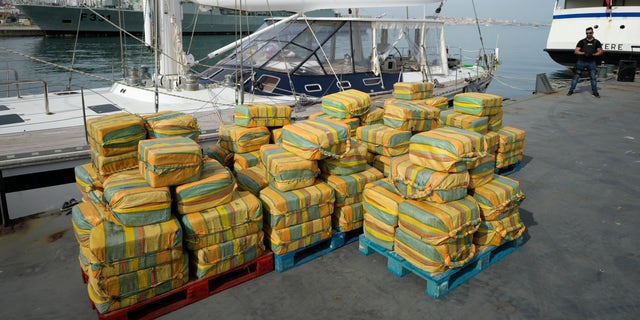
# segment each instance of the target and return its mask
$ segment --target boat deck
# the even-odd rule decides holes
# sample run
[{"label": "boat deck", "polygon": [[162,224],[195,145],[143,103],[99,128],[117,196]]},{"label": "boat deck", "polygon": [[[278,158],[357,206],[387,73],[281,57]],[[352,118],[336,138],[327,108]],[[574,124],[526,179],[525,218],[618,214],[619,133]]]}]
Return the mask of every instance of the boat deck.
[{"label": "boat deck", "polygon": [[[618,82],[611,79],[600,83],[602,99],[590,95],[588,83],[581,83],[573,96],[567,97],[565,89],[557,93],[536,95],[504,102],[504,124],[523,129],[527,132],[521,169],[509,176],[518,180],[527,197],[522,204],[520,213],[527,228],[522,246],[437,301],[424,294],[425,281],[412,273],[399,279],[386,269],[387,260],[379,254],[364,256],[358,252],[358,242],[351,243],[326,255],[282,273],[272,272],[165,315],[162,319],[322,319],[338,316],[345,319],[422,319],[427,315],[431,319],[633,319],[640,311],[639,295],[640,235],[636,230],[640,223],[640,147],[639,82]],[[82,282],[77,257],[77,245],[73,236],[69,215],[49,214],[26,219],[9,229],[5,228],[0,237],[0,319],[96,319],[96,312],[90,308],[86,287]]]}]

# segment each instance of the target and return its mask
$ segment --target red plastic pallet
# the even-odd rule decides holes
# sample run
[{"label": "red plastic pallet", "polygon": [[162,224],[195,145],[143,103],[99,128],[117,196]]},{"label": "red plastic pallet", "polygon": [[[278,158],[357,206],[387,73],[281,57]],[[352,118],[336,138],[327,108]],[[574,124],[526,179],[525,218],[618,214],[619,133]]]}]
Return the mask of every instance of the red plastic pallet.
[{"label": "red plastic pallet", "polygon": [[[103,320],[121,320],[144,319],[153,319],[171,312],[225,290],[270,272],[274,270],[274,262],[273,253],[269,252],[264,255],[252,261],[239,266],[224,273],[203,279],[193,280],[181,287],[128,307],[103,314],[98,313],[98,319]],[[83,275],[84,281],[87,275]]]}]

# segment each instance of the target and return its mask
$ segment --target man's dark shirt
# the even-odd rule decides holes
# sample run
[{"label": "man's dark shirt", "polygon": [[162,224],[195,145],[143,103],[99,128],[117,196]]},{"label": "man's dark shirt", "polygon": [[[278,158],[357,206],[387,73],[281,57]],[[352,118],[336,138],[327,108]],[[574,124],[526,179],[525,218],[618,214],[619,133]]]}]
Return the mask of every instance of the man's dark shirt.
[{"label": "man's dark shirt", "polygon": [[578,56],[580,60],[587,62],[595,61],[595,57],[593,56],[597,51],[598,48],[602,48],[600,41],[594,38],[590,41],[585,38],[579,41],[576,46],[582,49],[580,50],[587,55],[582,55]]}]

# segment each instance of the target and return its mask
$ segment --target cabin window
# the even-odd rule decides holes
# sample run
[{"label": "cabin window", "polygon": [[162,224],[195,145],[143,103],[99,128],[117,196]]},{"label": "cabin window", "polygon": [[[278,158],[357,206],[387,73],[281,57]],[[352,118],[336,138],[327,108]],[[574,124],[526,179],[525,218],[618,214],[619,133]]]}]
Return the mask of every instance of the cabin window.
[{"label": "cabin window", "polygon": [[322,45],[322,52],[318,52],[318,58],[324,70],[330,74],[340,74],[353,73],[353,64],[351,47],[350,28],[350,24],[344,24],[335,34],[335,35]]},{"label": "cabin window", "polygon": [[351,87],[351,85],[349,81],[338,81],[337,84],[338,88],[343,90],[350,89]]},{"label": "cabin window", "polygon": [[376,86],[381,84],[381,79],[377,77],[375,78],[367,78],[363,79],[363,84],[366,86]]},{"label": "cabin window", "polygon": [[306,92],[311,93],[319,92],[322,90],[322,86],[319,84],[308,84],[304,86]]},{"label": "cabin window", "polygon": [[274,76],[268,75],[262,75],[256,82],[256,87],[261,91],[268,93],[272,93],[277,86],[280,81],[280,78]]}]

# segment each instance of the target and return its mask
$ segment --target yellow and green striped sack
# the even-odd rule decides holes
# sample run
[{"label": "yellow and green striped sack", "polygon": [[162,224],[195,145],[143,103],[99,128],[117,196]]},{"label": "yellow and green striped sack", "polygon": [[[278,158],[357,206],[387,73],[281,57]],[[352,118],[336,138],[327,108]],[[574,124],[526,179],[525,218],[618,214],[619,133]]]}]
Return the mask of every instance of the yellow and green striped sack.
[{"label": "yellow and green striped sack", "polygon": [[504,153],[515,150],[522,150],[526,134],[524,130],[509,126],[505,126],[497,131],[499,138],[497,153]]},{"label": "yellow and green striped sack", "polygon": [[435,171],[429,168],[413,164],[410,160],[408,155],[402,156],[391,158],[391,172],[389,176],[389,180],[397,189],[403,197],[410,199],[424,200],[442,203],[462,199],[467,195],[467,189],[470,179],[468,171],[454,172],[450,173],[446,172]]},{"label": "yellow and green striped sack", "polygon": [[95,226],[104,221],[107,214],[106,208],[96,206],[89,202],[82,202],[72,207],[72,217],[71,219],[74,235],[79,245],[84,246],[88,246],[89,239],[91,231]]},{"label": "yellow and green striped sack", "polygon": [[356,134],[357,139],[366,144],[369,151],[378,155],[391,156],[396,156],[404,154],[409,151],[409,140],[413,134],[408,131],[397,130],[382,124],[359,127]]},{"label": "yellow and green striped sack", "polygon": [[282,131],[283,131],[282,127],[277,127],[279,128],[270,128],[271,137],[270,142],[272,144],[281,144],[282,140]]},{"label": "yellow and green striped sack", "polygon": [[473,238],[474,243],[480,248],[477,249],[482,250],[488,247],[495,247],[520,238],[525,230],[525,226],[521,223],[519,211],[499,220],[489,221],[482,221],[478,229],[474,235]]},{"label": "yellow and green striped sack", "polygon": [[131,272],[113,276],[96,278],[90,275],[88,278],[88,283],[95,291],[97,295],[105,297],[125,297],[137,294],[141,291],[157,286],[159,284],[171,281],[172,279],[179,278],[188,268],[188,256],[184,254],[181,258],[170,262]]},{"label": "yellow and green striped sack", "polygon": [[333,229],[342,232],[346,232],[354,230],[362,227],[364,210],[363,209],[362,202],[353,203],[353,204],[337,207],[335,208],[332,217]]},{"label": "yellow and green striped sack", "polygon": [[384,110],[385,109],[381,108],[375,106],[371,106],[368,112],[360,116],[360,126],[363,126],[379,124],[383,124]]},{"label": "yellow and green striped sack", "polygon": [[318,164],[321,172],[337,175],[347,175],[363,171],[367,168],[367,161],[368,151],[366,145],[363,144],[352,138],[350,150],[340,159],[330,158],[319,160]]},{"label": "yellow and green striped sack", "polygon": [[472,242],[472,237],[470,236],[455,239],[446,244],[438,245],[433,246],[413,237],[406,233],[402,227],[397,227],[395,235],[394,247],[393,251],[416,267],[426,272],[433,274],[461,267],[465,265],[475,257],[477,249]]},{"label": "yellow and green striped sack", "polygon": [[[78,188],[81,192],[88,192],[94,190],[103,190],[102,181],[101,183],[100,178],[96,169],[91,162],[82,165],[74,166],[74,173],[76,184]],[[136,161],[137,164],[137,158]]]},{"label": "yellow and green striped sack", "polygon": [[269,143],[270,137],[270,132],[268,128],[264,127],[251,127],[251,128],[239,126],[234,124],[224,124],[219,127],[219,143],[222,148],[235,153],[244,153],[259,150],[261,146]]},{"label": "yellow and green striped sack", "polygon": [[131,170],[114,174],[105,180],[103,197],[115,219],[120,223],[127,226],[142,226],[166,221],[170,219],[171,215],[171,206],[172,200],[170,191],[168,187],[163,187],[155,188],[150,186],[137,170]]},{"label": "yellow and green striped sack", "polygon": [[278,145],[263,145],[260,150],[260,159],[267,172],[270,185],[282,191],[287,191],[310,186],[314,184],[317,176],[320,172],[317,161],[304,159],[293,153]]},{"label": "yellow and green striped sack", "polygon": [[395,235],[395,231],[396,227],[388,224],[378,219],[372,215],[365,211],[363,218],[363,233],[365,238],[382,247],[388,250],[393,250]]},{"label": "yellow and green striped sack", "polygon": [[234,162],[233,166],[234,170],[238,171],[244,169],[258,165],[260,162],[260,151],[260,150],[243,153],[234,153]]},{"label": "yellow and green striped sack", "polygon": [[486,221],[495,220],[500,220],[518,210],[520,203],[526,198],[522,192],[518,181],[501,175],[494,175],[494,179],[487,183],[477,188],[473,189],[470,193],[479,205],[481,218]]},{"label": "yellow and green striped sack", "polygon": [[94,167],[97,171],[98,177],[102,181],[111,175],[115,173],[132,169],[137,169],[139,164],[138,156],[138,152],[136,151],[129,152],[112,156],[104,156],[95,150],[91,150],[90,154],[92,163]]},{"label": "yellow and green striped sack", "polygon": [[498,112],[496,114],[487,116],[488,118],[488,130],[491,131],[496,131],[500,130],[503,126],[503,112],[501,107]]},{"label": "yellow and green striped sack", "polygon": [[449,102],[447,97],[441,96],[437,97],[430,98],[425,100],[425,104],[431,106],[435,107],[442,111],[447,110],[449,106]]},{"label": "yellow and green striped sack", "polygon": [[189,269],[185,268],[178,276],[168,281],[156,284],[155,286],[142,290],[138,293],[123,297],[105,296],[98,294],[91,284],[87,285],[88,294],[90,299],[98,312],[102,314],[108,313],[113,311],[131,306],[180,287],[187,283],[189,280]]},{"label": "yellow and green striped sack", "polygon": [[321,100],[322,107],[322,111],[330,116],[342,119],[346,118],[357,117],[367,113],[369,111],[371,104],[371,99],[368,93],[367,93],[353,89],[350,89],[339,92],[323,96]]},{"label": "yellow and green striped sack", "polygon": [[204,166],[199,180],[174,187],[173,189],[175,208],[179,214],[185,214],[192,213],[211,208],[230,202],[233,197],[233,193],[236,187],[234,176],[228,168],[223,166],[217,161],[213,159],[206,158],[204,162]]},{"label": "yellow and green striped sack", "polygon": [[223,273],[243,264],[250,262],[261,256],[265,252],[264,237],[264,233],[260,230],[259,232],[200,249],[191,252],[191,264],[194,270],[193,275],[199,279]]},{"label": "yellow and green striped sack", "polygon": [[264,166],[260,162],[258,165],[242,170],[236,171],[236,175],[238,190],[244,191],[248,191],[257,196],[259,196],[261,190],[267,187],[269,184]]},{"label": "yellow and green striped sack", "polygon": [[210,158],[214,159],[221,163],[224,166],[230,167],[233,165],[234,157],[234,152],[228,150],[224,148],[218,144],[207,146],[207,148],[203,149],[205,155]]},{"label": "yellow and green striped sack", "polygon": [[143,119],[136,115],[122,112],[110,115],[103,116],[96,118],[88,119],[86,125],[90,147],[104,156],[112,156],[129,152],[136,151],[138,147],[138,141],[145,139],[147,135]]},{"label": "yellow and green striped sack", "polygon": [[497,132],[493,131],[488,131],[487,133],[483,134],[485,141],[486,153],[489,154],[495,154],[497,150],[499,141],[499,136]]},{"label": "yellow and green striped sack", "polygon": [[277,104],[254,103],[250,104],[236,105],[234,111],[234,124],[245,127],[277,127],[286,125],[291,122],[291,107],[287,105]]},{"label": "yellow and green striped sack", "polygon": [[149,139],[179,136],[185,137],[197,141],[200,133],[200,130],[196,119],[191,115],[176,111],[170,111],[168,110],[144,116],[143,117],[148,134]]},{"label": "yellow and green striped sack", "polygon": [[386,179],[381,179],[366,185],[363,194],[363,208],[365,212],[388,225],[395,227],[398,221],[398,205],[405,200],[397,191],[395,187]]},{"label": "yellow and green striped sack", "polygon": [[497,114],[502,109],[502,97],[500,96],[486,93],[474,92],[469,92],[465,93],[459,93],[454,96],[453,105],[454,110],[457,112],[479,116],[485,116]]},{"label": "yellow and green striped sack", "polygon": [[360,125],[360,119],[359,117],[355,117],[343,119],[330,116],[330,115],[324,113],[324,112],[321,111],[316,113],[309,115],[308,119],[310,120],[321,119],[333,121],[337,121],[346,124],[350,129],[350,136],[355,136],[356,130]]},{"label": "yellow and green striped sack", "polygon": [[384,125],[400,130],[407,131],[426,131],[437,128],[438,122],[438,116],[440,113],[440,109],[425,104],[424,101],[418,101],[395,99],[386,99],[384,103],[384,112],[383,121]]},{"label": "yellow and green striped sack", "polygon": [[325,173],[321,174],[320,179],[328,184],[332,188],[335,190],[336,200],[336,205],[343,203],[339,200],[362,194],[367,183],[373,182],[384,178],[383,174],[378,170],[368,165],[367,166],[366,170],[348,175],[339,176]]},{"label": "yellow and green striped sack", "polygon": [[396,82],[393,86],[392,94],[394,98],[408,100],[412,100],[427,99],[432,97],[433,93],[433,83],[429,82]]},{"label": "yellow and green striped sack", "polygon": [[311,160],[320,160],[328,157],[341,158],[350,148],[350,128],[342,122],[320,119],[297,122],[283,127],[282,140],[282,147],[304,159]]},{"label": "yellow and green striped sack", "polygon": [[184,230],[185,243],[188,249],[194,250],[217,244],[250,234],[255,233],[262,229],[263,221],[262,205],[258,198],[249,192],[235,192],[232,202],[198,212],[185,215],[180,217]]},{"label": "yellow and green striped sack", "polygon": [[319,219],[308,221],[303,223],[280,229],[273,229],[265,225],[265,232],[268,238],[271,250],[275,255],[280,255],[306,247],[310,245],[328,238],[331,236],[332,228],[332,219],[330,215]]},{"label": "yellow and green striped sack", "polygon": [[457,112],[453,110],[447,110],[440,113],[440,117],[439,119],[441,126],[446,127],[454,127],[471,131],[479,133],[484,134],[488,132],[488,117],[484,116],[476,116]]},{"label": "yellow and green striped sack", "polygon": [[157,187],[172,186],[197,181],[200,177],[203,164],[203,153],[199,144],[189,138],[181,137],[168,137],[155,139],[141,140],[139,143],[139,169],[141,173],[152,187]]},{"label": "yellow and green striped sack", "polygon": [[459,172],[468,170],[476,166],[479,158],[485,155],[484,137],[481,134],[457,128],[447,127],[420,133],[413,135],[410,140],[409,153],[410,159],[412,163],[429,168],[436,171],[453,172]]},{"label": "yellow and green striped sack", "polygon": [[423,242],[433,245],[438,245],[447,243],[452,239],[470,236],[478,229],[480,219],[478,205],[472,197],[468,196],[463,199],[453,201],[446,203],[436,203],[428,201],[405,200],[398,206],[399,212],[398,226],[403,228],[413,236]]},{"label": "yellow and green striped sack", "polygon": [[512,151],[502,152],[496,152],[496,168],[504,168],[514,164],[516,164],[522,161],[523,155],[523,149],[517,149]]},{"label": "yellow and green striped sack", "polygon": [[335,200],[335,191],[328,184],[318,181],[312,186],[284,192],[278,190],[272,187],[267,187],[260,191],[260,195],[264,208],[264,224],[272,229],[280,229],[303,223],[308,221],[320,219],[329,216],[333,213]]},{"label": "yellow and green striped sack", "polygon": [[479,159],[478,165],[474,168],[469,170],[470,180],[469,189],[477,188],[489,182],[494,178],[495,164],[495,156],[492,154],[487,154]]},{"label": "yellow and green striped sack", "polygon": [[390,162],[392,157],[385,156],[381,155],[375,155],[371,163],[372,166],[382,172],[383,172],[384,177],[388,177],[390,173]]}]

